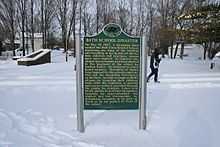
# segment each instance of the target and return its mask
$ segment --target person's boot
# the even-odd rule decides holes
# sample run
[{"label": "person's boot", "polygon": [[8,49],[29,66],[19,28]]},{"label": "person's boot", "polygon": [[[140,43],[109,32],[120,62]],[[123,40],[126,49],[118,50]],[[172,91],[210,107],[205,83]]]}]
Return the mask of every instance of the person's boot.
[{"label": "person's boot", "polygon": [[156,82],[155,80],[155,83],[159,83],[161,82],[157,80]]},{"label": "person's boot", "polygon": [[148,76],[146,81],[147,81],[148,84],[149,82],[149,78]]}]

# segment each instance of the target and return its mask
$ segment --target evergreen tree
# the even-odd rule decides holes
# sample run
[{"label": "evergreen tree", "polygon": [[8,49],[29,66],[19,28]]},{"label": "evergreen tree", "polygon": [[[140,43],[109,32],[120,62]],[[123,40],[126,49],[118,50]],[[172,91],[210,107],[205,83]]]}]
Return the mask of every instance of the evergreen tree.
[{"label": "evergreen tree", "polygon": [[194,42],[200,43],[204,45],[204,59],[206,59],[206,53],[208,53],[208,58],[212,58],[214,53],[216,52],[216,44],[220,42],[220,4],[216,3],[211,3],[213,4],[202,5],[190,10],[181,16],[179,16],[179,19],[188,21],[189,24],[192,24],[186,28],[188,32],[190,35],[189,39]]}]

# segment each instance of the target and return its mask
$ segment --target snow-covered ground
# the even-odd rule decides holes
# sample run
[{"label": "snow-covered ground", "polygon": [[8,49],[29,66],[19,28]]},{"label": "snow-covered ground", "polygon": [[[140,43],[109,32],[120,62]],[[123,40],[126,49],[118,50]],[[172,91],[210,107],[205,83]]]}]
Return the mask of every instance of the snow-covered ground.
[{"label": "snow-covered ground", "polygon": [[193,58],[177,59],[173,60],[169,59],[163,59],[160,68],[159,78],[161,83],[156,85],[152,80],[148,85],[148,95],[147,102],[148,120],[147,131],[142,131],[138,130],[138,110],[108,111],[85,111],[85,125],[86,129],[85,133],[78,133],[76,130],[76,97],[74,63],[74,59],[70,57],[71,61],[66,64],[64,55],[58,51],[53,51],[52,64],[47,64],[27,67],[25,66],[17,66],[14,60],[0,61],[0,147],[220,147],[219,137],[220,127],[220,120],[219,116],[220,108],[220,98],[219,94],[220,84],[220,68],[216,67],[213,71],[209,69],[209,61],[204,61]]}]

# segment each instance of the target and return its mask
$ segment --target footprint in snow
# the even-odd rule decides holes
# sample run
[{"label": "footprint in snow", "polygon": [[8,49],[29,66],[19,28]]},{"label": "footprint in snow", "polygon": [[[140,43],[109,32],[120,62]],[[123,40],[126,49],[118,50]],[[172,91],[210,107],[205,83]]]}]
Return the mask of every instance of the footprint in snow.
[{"label": "footprint in snow", "polygon": [[[0,110],[0,114],[4,115],[4,117],[7,117],[11,122],[11,129],[17,130],[20,133],[28,137],[34,138],[39,141],[42,145],[44,147],[104,147],[104,146],[85,142],[80,140],[79,138],[74,137],[71,135],[65,132],[58,130],[55,125],[55,121],[52,118],[44,116],[43,114],[39,112],[35,112],[30,109],[22,113],[7,112],[3,110]],[[2,140],[2,144],[12,144],[9,142],[3,142]],[[1,146],[1,141],[0,144]]]}]

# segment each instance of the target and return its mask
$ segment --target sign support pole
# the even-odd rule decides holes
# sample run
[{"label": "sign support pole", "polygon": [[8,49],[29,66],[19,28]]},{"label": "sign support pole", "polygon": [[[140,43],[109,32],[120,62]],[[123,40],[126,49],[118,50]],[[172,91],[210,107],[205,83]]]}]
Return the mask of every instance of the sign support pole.
[{"label": "sign support pole", "polygon": [[147,81],[146,77],[147,69],[147,53],[145,47],[145,38],[143,35],[142,39],[141,44],[142,42],[141,47],[141,76],[140,80],[141,84],[140,93],[140,105],[138,106],[140,106],[139,110],[140,108],[139,115],[139,129],[145,130],[146,128],[146,105],[147,93],[146,89],[147,91]]},{"label": "sign support pole", "polygon": [[77,107],[77,130],[82,133],[85,130],[84,125],[83,106],[84,101],[83,100],[82,83],[82,56],[81,41],[80,37],[77,37],[76,40],[77,44],[76,42],[76,50],[75,48],[76,54],[76,85],[77,91],[76,89],[77,95],[76,101]]}]

